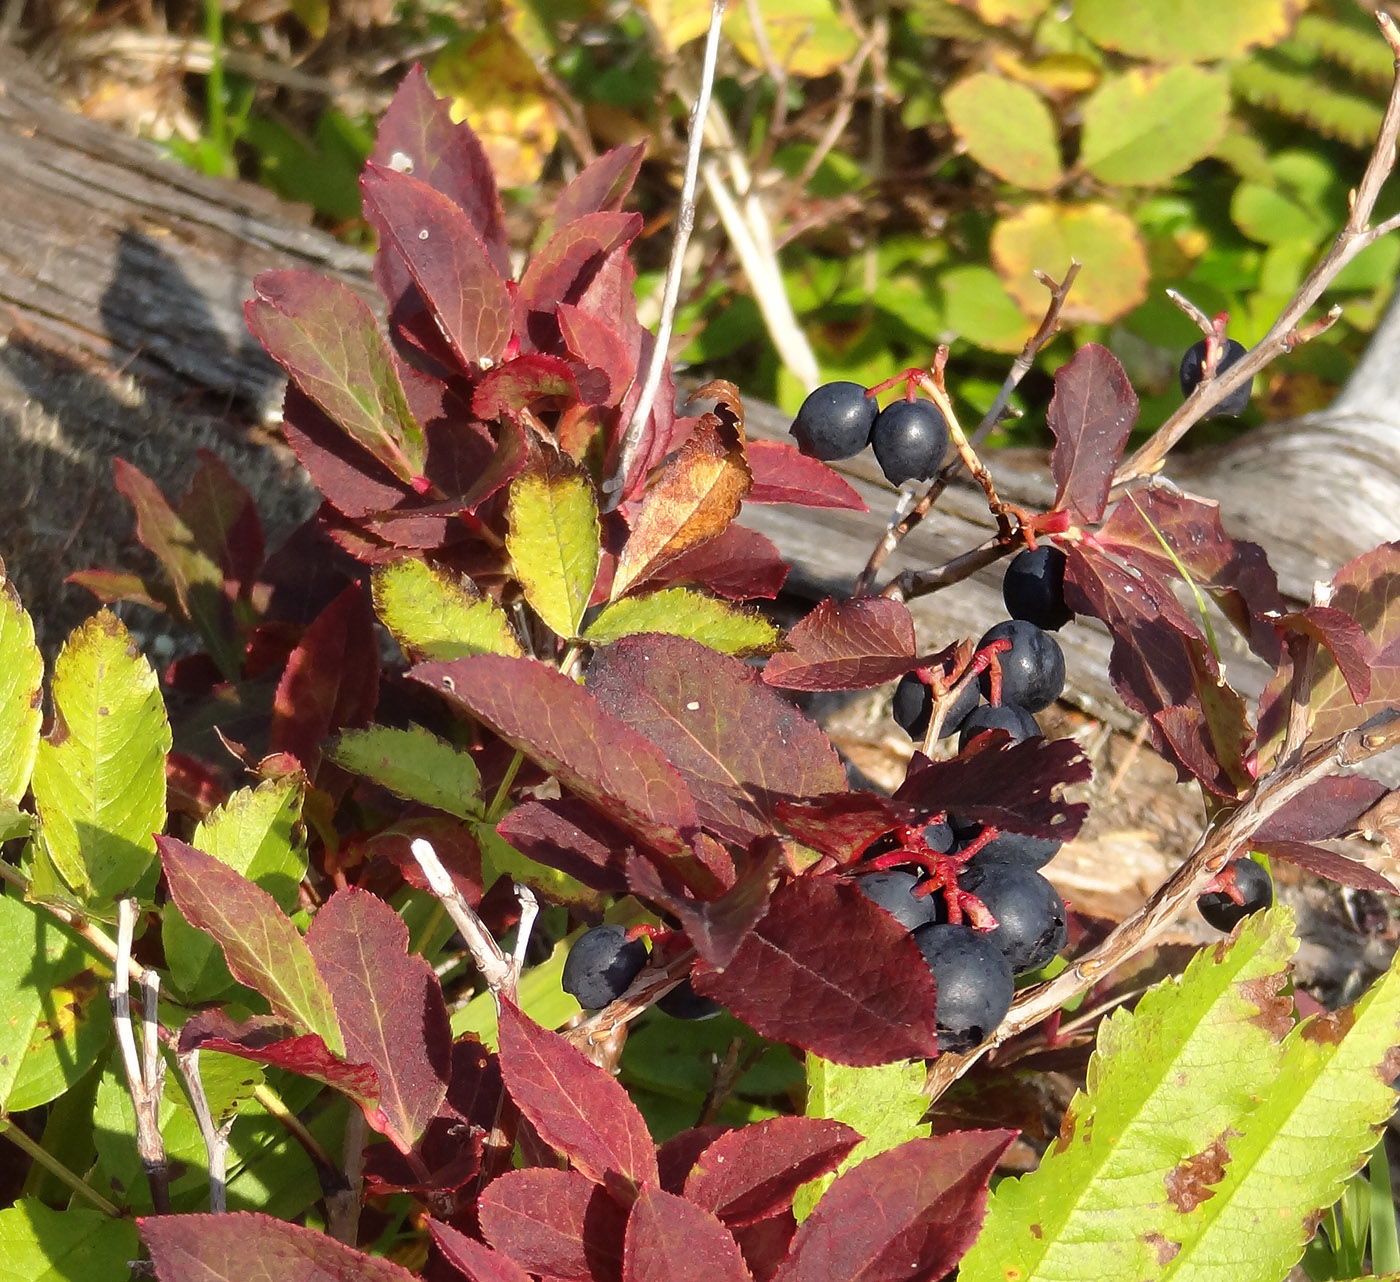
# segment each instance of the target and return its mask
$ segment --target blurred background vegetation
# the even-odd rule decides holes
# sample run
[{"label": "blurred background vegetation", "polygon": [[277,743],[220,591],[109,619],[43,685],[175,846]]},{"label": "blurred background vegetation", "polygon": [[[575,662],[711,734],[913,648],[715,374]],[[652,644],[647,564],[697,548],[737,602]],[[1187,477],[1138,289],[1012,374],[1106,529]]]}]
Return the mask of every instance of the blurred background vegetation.
[{"label": "blurred background vegetation", "polygon": [[[1232,336],[1249,345],[1261,335],[1341,224],[1380,120],[1394,68],[1369,3],[1336,0],[730,0],[697,227],[674,349],[680,360],[734,380],[744,391],[794,408],[815,377],[878,381],[952,343],[951,385],[971,418],[982,413],[1046,304],[1034,268],[1062,276],[1072,254],[1085,264],[1065,314],[1068,325],[1016,397],[1025,416],[1002,432],[1002,444],[1040,442],[1051,371],[1082,341],[1103,341],[1122,359],[1144,401],[1140,431],[1156,426],[1179,401],[1175,366],[1198,331],[1163,295],[1174,286],[1209,313],[1229,311]],[[350,242],[368,243],[355,181],[380,109],[415,60],[483,137],[501,176],[517,249],[528,249],[553,190],[601,149],[644,141],[647,155],[637,198],[648,220],[639,251],[644,319],[654,319],[710,3],[698,0],[0,0],[0,24],[86,113],[146,134],[203,172],[250,177],[313,209],[316,221]],[[1271,368],[1245,420],[1203,425],[1197,439],[1325,405],[1354,363],[1398,275],[1400,239],[1381,240],[1346,269],[1332,294],[1346,309],[1338,326]]]}]

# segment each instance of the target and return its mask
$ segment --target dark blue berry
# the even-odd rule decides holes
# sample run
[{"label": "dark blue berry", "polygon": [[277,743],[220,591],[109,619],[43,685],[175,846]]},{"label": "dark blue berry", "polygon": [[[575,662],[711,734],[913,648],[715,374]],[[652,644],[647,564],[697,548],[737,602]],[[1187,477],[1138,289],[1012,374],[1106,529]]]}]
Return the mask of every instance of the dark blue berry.
[{"label": "dark blue berry", "polygon": [[960,751],[978,735],[989,730],[1005,730],[1011,737],[1012,742],[1018,742],[1040,735],[1040,729],[1033,716],[1023,708],[1013,703],[1004,703],[997,706],[982,705],[973,710],[962,722],[959,732],[959,747]]},{"label": "dark blue berry", "polygon": [[1064,598],[1064,580],[1066,557],[1063,551],[1049,544],[1042,544],[1035,549],[1023,549],[1010,561],[1003,579],[1003,598],[1008,612],[1013,619],[1023,620],[1045,630],[1057,630],[1074,617]]},{"label": "dark blue berry", "polygon": [[1014,993],[1014,978],[1008,961],[983,933],[962,925],[934,924],[919,928],[912,934],[934,976],[936,988],[936,1014],[939,1050],[956,1052],[970,1049],[990,1035],[1007,1015]]},{"label": "dark blue berry", "polygon": [[873,397],[867,397],[865,387],[855,383],[839,381],[823,385],[808,395],[799,409],[790,430],[802,453],[824,461],[843,459],[858,453],[868,444],[879,406]]},{"label": "dark blue berry", "polygon": [[1268,873],[1259,863],[1248,857],[1242,857],[1231,865],[1236,886],[1244,896],[1244,904],[1238,904],[1226,894],[1216,891],[1203,894],[1198,898],[1197,906],[1202,916],[1210,925],[1223,932],[1229,932],[1246,916],[1270,906],[1273,901],[1273,886]]},{"label": "dark blue berry", "polygon": [[606,924],[589,929],[575,941],[564,964],[561,983],[564,990],[574,996],[584,1009],[598,1009],[621,997],[645,964],[648,955],[645,943],[640,939],[628,940],[623,925]]},{"label": "dark blue berry", "polygon": [[[1207,340],[1202,339],[1187,350],[1180,365],[1179,376],[1183,396],[1189,397],[1203,380]],[[1248,407],[1254,380],[1250,379],[1212,407],[1203,417],[1207,419],[1222,416],[1238,416]],[[1247,349],[1235,339],[1227,339],[1225,349],[1216,365],[1215,376],[1217,378],[1246,355]]]},{"label": "dark blue berry", "polygon": [[956,840],[954,831],[950,823],[946,820],[928,823],[923,830],[923,839],[930,849],[938,853],[947,853],[951,851]]},{"label": "dark blue berry", "polygon": [[[1065,669],[1063,654],[1054,638],[1037,626],[1019,619],[1012,619],[990,628],[976,644],[979,651],[996,640],[1010,640],[1011,648],[996,655],[1001,670],[1001,698],[1003,703],[1015,704],[1032,713],[1048,707],[1064,691]],[[990,670],[981,674],[979,681],[983,694],[990,697]]]},{"label": "dark blue berry", "polygon": [[932,479],[941,465],[950,440],[947,425],[942,413],[930,402],[923,400],[896,400],[881,411],[875,420],[870,439],[877,460],[885,476],[892,484],[899,485],[907,481]]},{"label": "dark blue berry", "polygon": [[938,908],[934,895],[917,896],[913,893],[919,884],[919,877],[898,868],[862,875],[855,879],[855,884],[867,898],[891,914],[908,931],[936,921]]},{"label": "dark blue berry", "polygon": [[[902,678],[896,688],[893,701],[893,715],[896,722],[916,741],[921,741],[926,734],[931,717],[933,700],[931,688],[912,671]],[[976,685],[969,683],[948,710],[940,727],[939,738],[946,738],[957,732],[964,719],[977,706],[980,696]]]},{"label": "dark blue berry", "polygon": [[959,878],[959,887],[979,898],[999,923],[985,935],[1005,955],[1015,975],[1041,968],[1065,947],[1067,939],[1064,903],[1052,885],[1034,869],[1020,862],[994,859],[983,852],[973,857]]},{"label": "dark blue berry", "polygon": [[[1032,869],[1038,869],[1048,863],[1060,849],[1063,842],[1003,830],[982,848],[974,858],[980,858],[985,854],[988,858],[1020,863]],[[983,825],[972,821],[964,821],[954,818],[952,824],[959,848],[967,846],[980,835]]]}]

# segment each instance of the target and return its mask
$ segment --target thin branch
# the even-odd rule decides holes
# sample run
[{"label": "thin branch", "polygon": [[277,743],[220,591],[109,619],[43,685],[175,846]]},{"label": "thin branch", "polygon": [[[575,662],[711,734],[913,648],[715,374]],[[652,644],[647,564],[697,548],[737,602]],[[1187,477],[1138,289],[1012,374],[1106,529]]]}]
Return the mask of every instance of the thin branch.
[{"label": "thin branch", "polygon": [[199,1067],[200,1050],[196,1049],[176,1054],[176,1065],[183,1081],[195,1115],[206,1150],[210,1187],[210,1212],[221,1213],[227,1209],[227,1168],[228,1138],[234,1119],[232,1115],[221,1125],[215,1124],[202,1083]]},{"label": "thin branch", "polygon": [[564,1036],[596,1062],[606,1065],[615,1061],[621,1049],[621,1036],[627,1025],[683,980],[689,974],[696,955],[694,949],[687,949],[672,959],[663,967],[645,967],[621,997],[565,1032]]},{"label": "thin branch", "polygon": [[498,1000],[502,992],[513,999],[516,991],[515,976],[512,965],[457,887],[429,842],[417,837],[411,844],[411,851],[425,874],[432,892],[443,905],[463,939],[494,998]]},{"label": "thin branch", "polygon": [[37,1164],[45,1169],[73,1192],[91,1203],[99,1210],[110,1217],[117,1218],[121,1217],[121,1210],[94,1189],[81,1177],[48,1152],[9,1117],[0,1114],[0,1134],[6,1137]]},{"label": "thin branch", "polygon": [[334,1160],[315,1137],[272,1088],[263,1083],[255,1086],[253,1093],[254,1099],[298,1140],[311,1158],[323,1171],[335,1172],[336,1168]]},{"label": "thin branch", "polygon": [[695,218],[695,196],[704,131],[716,66],[720,30],[725,8],[725,0],[713,0],[699,88],[690,117],[686,162],[671,254],[666,275],[662,309],[655,340],[642,390],[625,432],[615,473],[604,485],[604,504],[609,510],[620,502],[629,472],[638,452],[668,358],[668,349],[680,288],[685,255]]},{"label": "thin branch", "polygon": [[528,947],[533,928],[539,912],[539,903],[532,889],[522,883],[516,882],[514,888],[520,907],[520,913],[511,963],[517,984],[524,967]]},{"label": "thin branch", "polygon": [[1007,555],[1014,545],[998,537],[952,559],[939,567],[926,570],[908,570],[900,574],[883,589],[880,595],[901,601],[938,591],[968,578]]},{"label": "thin branch", "polygon": [[1189,856],[1151,896],[1141,910],[1118,925],[1096,948],[1072,963],[1053,980],[1022,993],[994,1036],[965,1055],[944,1055],[932,1063],[924,1090],[935,1100],[983,1054],[1043,1020],[1157,939],[1178,915],[1247,843],[1264,822],[1313,784],[1340,770],[1345,770],[1400,744],[1400,712],[1380,713],[1365,724],[1316,747],[1258,781],[1247,798],[1233,812],[1206,830]]}]

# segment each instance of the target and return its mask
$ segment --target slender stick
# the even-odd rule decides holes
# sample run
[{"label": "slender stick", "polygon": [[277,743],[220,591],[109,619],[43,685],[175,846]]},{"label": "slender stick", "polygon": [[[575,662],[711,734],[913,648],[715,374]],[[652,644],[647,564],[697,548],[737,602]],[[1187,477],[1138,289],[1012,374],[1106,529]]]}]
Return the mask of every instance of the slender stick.
[{"label": "slender stick", "polygon": [[89,1185],[77,1174],[48,1152],[7,1116],[0,1115],[0,1134],[6,1137],[37,1164],[41,1166],[76,1194],[90,1202],[99,1210],[115,1219],[121,1216],[121,1210]]},{"label": "slender stick", "polygon": [[199,1049],[176,1054],[176,1065],[186,1088],[206,1150],[210,1185],[210,1212],[221,1213],[227,1209],[227,1168],[228,1138],[234,1118],[230,1117],[221,1125],[215,1123],[202,1082],[199,1067]]},{"label": "slender stick", "polygon": [[502,992],[513,999],[515,995],[517,972],[453,881],[430,843],[421,837],[411,842],[411,850],[429,882],[430,889],[443,905],[463,939],[494,998],[498,1001]]},{"label": "slender stick", "polygon": [[713,0],[703,62],[700,86],[691,112],[685,169],[672,249],[664,285],[662,309],[655,340],[642,390],[625,432],[615,474],[604,484],[604,506],[610,510],[620,501],[658,391],[668,356],[668,349],[681,282],[685,255],[695,218],[695,196],[704,131],[716,66],[720,29],[725,10],[725,0]]},{"label": "slender stick", "polygon": [[264,1083],[255,1086],[253,1094],[258,1103],[299,1141],[313,1161],[325,1170],[335,1171],[335,1162],[316,1138],[273,1090]]}]

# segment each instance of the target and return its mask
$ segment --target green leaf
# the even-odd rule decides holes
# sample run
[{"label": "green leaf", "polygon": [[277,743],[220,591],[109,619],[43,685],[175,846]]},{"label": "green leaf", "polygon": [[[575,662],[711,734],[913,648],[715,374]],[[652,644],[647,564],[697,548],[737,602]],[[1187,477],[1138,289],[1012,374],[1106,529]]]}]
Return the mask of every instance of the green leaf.
[{"label": "green leaf", "polygon": [[127,1282],[132,1273],[128,1262],[140,1256],[140,1242],[136,1226],[129,1221],[112,1218],[97,1210],[80,1205],[56,1211],[31,1198],[21,1198],[12,1206],[0,1211],[0,1254],[5,1282]]},{"label": "green leaf", "polygon": [[249,329],[299,386],[341,429],[405,483],[414,484],[422,475],[426,451],[424,433],[412,415],[393,357],[368,305],[345,284],[307,271],[287,270],[262,272],[253,280],[256,297],[244,305]]},{"label": "green leaf", "polygon": [[483,892],[501,877],[530,886],[552,902],[596,908],[601,904],[600,895],[566,873],[531,859],[501,837],[489,823],[475,822],[471,825],[481,853]]},{"label": "green leaf", "polygon": [[1315,245],[1328,230],[1321,218],[1278,189],[1253,182],[1242,182],[1236,188],[1231,200],[1231,218],[1242,232],[1253,240],[1266,244],[1276,244],[1294,241]]},{"label": "green leaf", "polygon": [[1102,0],[1076,0],[1073,11],[1074,22],[1095,44],[1132,56],[1159,62],[1203,62],[1240,57],[1251,45],[1266,46],[1276,43],[1288,34],[1298,7],[1296,0],[1232,0],[1224,5],[1217,0]]},{"label": "green leaf", "polygon": [[155,674],[117,617],[105,608],[71,634],[55,662],[53,680],[54,728],[39,745],[32,784],[45,850],[66,882],[83,898],[100,906],[133,887],[155,858],[154,834],[163,828],[166,814],[165,757],[171,746],[171,732]]},{"label": "green leaf", "polygon": [[1019,352],[1034,331],[1035,323],[1026,316],[996,274],[987,266],[968,264],[950,268],[938,275],[937,284],[942,295],[944,315],[948,329],[969,342],[996,352],[1007,353]]},{"label": "green leaf", "polygon": [[841,1164],[837,1171],[803,1186],[793,1202],[798,1221],[805,1219],[837,1175],[862,1161],[912,1139],[930,1135],[930,1125],[921,1121],[930,1103],[923,1090],[926,1072],[923,1062],[899,1061],[874,1067],[859,1068],[837,1065],[809,1053],[806,1057],[807,1099],[804,1116],[838,1120],[852,1126],[865,1137]]},{"label": "green leaf", "polygon": [[1376,1129],[1395,1108],[1387,1066],[1400,1037],[1400,965],[1395,964],[1355,1006],[1293,1025],[1286,964],[1295,948],[1290,911],[1281,906],[1249,919],[1233,942],[1199,952],[1182,977],[1151,989],[1132,1013],[1118,1012],[1103,1022],[1087,1085],[1068,1110],[1060,1137],[1034,1173],[998,1186],[980,1239],[959,1267],[964,1282],[1086,1277],[1127,1280],[1230,1278],[1231,1282],[1277,1282],[1299,1258],[1319,1214],[1333,1204],[1376,1140]]},{"label": "green leaf", "polygon": [[470,581],[411,557],[376,569],[373,580],[373,595],[378,615],[403,649],[411,656],[444,661],[475,654],[490,653],[519,656],[522,650],[502,609],[496,602],[481,595]]},{"label": "green leaf", "polygon": [[159,845],[172,899],[192,925],[209,932],[221,946],[232,977],[263,996],[274,1014],[284,1017],[307,1032],[319,1035],[333,1054],[344,1055],[344,1043],[330,995],[304,939],[270,894],[215,858],[171,837],[160,837]]},{"label": "green leaf", "polygon": [[1123,75],[1106,80],[1084,103],[1080,163],[1094,176],[1107,183],[1147,186],[1163,183],[1212,152],[1225,131],[1229,108],[1229,84],[1226,76],[1187,65],[1161,69],[1136,68]]},{"label": "green leaf", "polygon": [[0,1112],[33,1108],[55,1099],[75,1083],[96,1060],[110,1039],[111,1017],[106,987],[111,971],[94,961],[71,930],[13,895],[0,895],[0,1058]]},{"label": "green leaf", "polygon": [[960,142],[979,164],[1004,180],[1029,190],[1049,190],[1063,179],[1055,120],[1042,98],[1027,86],[995,74],[979,72],[958,82],[943,95],[943,107]]},{"label": "green leaf", "polygon": [[[582,927],[567,938],[558,942],[547,959],[522,973],[519,985],[519,1008],[543,1028],[556,1029],[581,1011],[578,1002],[561,988],[562,970],[572,942],[583,932]],[[454,1041],[471,1034],[494,1052],[498,1043],[495,1002],[489,990],[483,990],[451,1015],[451,1027]]]},{"label": "green leaf", "polygon": [[560,637],[576,636],[596,578],[600,559],[599,517],[592,486],[582,471],[556,464],[549,469],[530,468],[520,474],[510,486],[507,547],[527,600],[546,624]]},{"label": "green leaf", "polygon": [[15,803],[7,799],[0,799],[0,842],[29,836],[33,829],[33,816],[19,809]]},{"label": "green leaf", "polygon": [[38,745],[42,713],[41,696],[43,661],[35,643],[33,622],[5,576],[3,562],[0,562],[0,802],[17,805],[27,791]]},{"label": "green leaf", "polygon": [[690,589],[671,587],[643,596],[622,598],[606,605],[584,632],[584,638],[596,644],[605,644],[634,633],[657,632],[687,637],[710,648],[736,656],[772,653],[780,643],[780,631],[758,612],[746,610]]},{"label": "green leaf", "polygon": [[422,803],[463,819],[484,817],[484,807],[480,795],[481,778],[473,757],[420,727],[404,730],[375,726],[344,732],[331,754],[333,759],[346,769],[369,778],[404,799]]},{"label": "green leaf", "polygon": [[[305,781],[300,775],[237,791],[197,826],[191,843],[269,892],[283,911],[290,911],[297,905],[299,885],[306,871],[305,851],[298,832]],[[188,1002],[209,1001],[225,992],[234,983],[218,947],[208,934],[190,925],[173,903],[165,911],[161,930],[165,953],[175,986]]]}]

